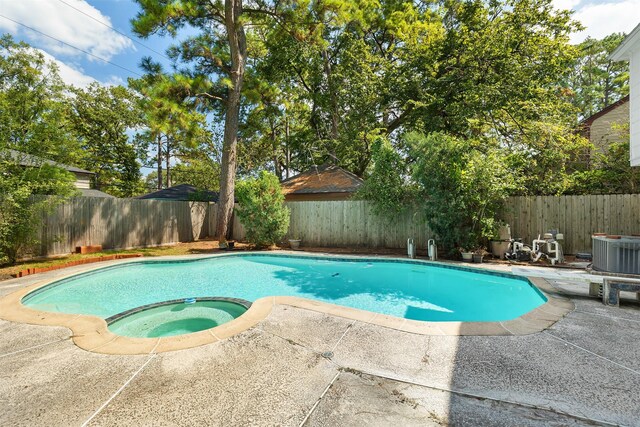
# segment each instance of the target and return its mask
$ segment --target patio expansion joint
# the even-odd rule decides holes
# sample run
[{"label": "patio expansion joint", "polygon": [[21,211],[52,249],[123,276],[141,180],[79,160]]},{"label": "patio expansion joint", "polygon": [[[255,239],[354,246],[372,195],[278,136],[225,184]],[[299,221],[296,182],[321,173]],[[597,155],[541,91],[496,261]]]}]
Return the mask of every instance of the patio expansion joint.
[{"label": "patio expansion joint", "polygon": [[0,355],[0,358],[10,356],[28,351],[34,349],[46,346],[64,341],[71,339],[71,336],[67,337],[52,341],[36,345],[23,349],[3,354]]},{"label": "patio expansion joint", "polygon": [[631,322],[640,323],[640,320],[630,319],[622,317],[606,315],[605,314],[595,313],[592,312],[579,309],[575,309],[574,312],[579,313],[596,316],[603,317],[610,319],[618,320],[626,322]]},{"label": "patio expansion joint", "polygon": [[339,370],[330,382],[323,391],[319,397],[299,425],[299,427],[303,427],[307,422],[310,417],[326,394],[333,385],[340,375],[341,373]]},{"label": "patio expansion joint", "polygon": [[82,425],[82,427],[85,427],[103,410],[138,376],[144,369],[157,355],[156,353],[150,355],[146,361],[142,365],[129,379],[96,410]]},{"label": "patio expansion joint", "polygon": [[350,330],[351,330],[355,323],[356,322],[351,322],[347,327],[344,332],[339,339],[335,344],[331,350],[332,354],[336,349],[340,343],[349,331]]},{"label": "patio expansion joint", "polygon": [[597,357],[617,366],[624,369],[629,371],[637,375],[640,375],[640,371],[634,369],[624,365],[618,362],[616,362],[606,357],[589,350],[581,346],[564,339],[553,334],[546,330],[542,332],[557,340],[574,347],[585,352],[589,354]]}]

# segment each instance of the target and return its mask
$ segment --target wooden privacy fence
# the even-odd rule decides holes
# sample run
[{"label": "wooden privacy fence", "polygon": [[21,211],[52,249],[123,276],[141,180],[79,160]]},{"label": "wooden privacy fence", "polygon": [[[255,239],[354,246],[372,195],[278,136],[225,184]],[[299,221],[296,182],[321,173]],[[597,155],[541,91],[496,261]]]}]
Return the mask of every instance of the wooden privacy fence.
[{"label": "wooden privacy fence", "polygon": [[408,237],[414,238],[417,247],[426,249],[427,240],[433,236],[425,222],[421,220],[418,215],[409,212],[393,218],[384,218],[377,216],[373,213],[371,204],[364,201],[308,201],[304,202],[290,202],[286,204],[291,210],[291,217],[288,238],[302,238],[303,245],[322,246],[354,246],[400,248],[406,247]]},{"label": "wooden privacy fence", "polygon": [[578,252],[591,252],[591,233],[602,232],[610,234],[640,234],[640,194],[626,194],[624,195],[597,195],[563,196],[515,197],[509,199],[502,218],[510,225],[513,237],[520,237],[530,245],[533,239],[551,229],[556,229],[565,235],[564,252],[572,255]]},{"label": "wooden privacy fence", "polygon": [[[180,242],[187,242],[214,235],[217,207],[214,203],[79,197],[70,200],[56,207],[52,213],[42,214],[42,227],[38,230],[39,255],[52,255],[72,252],[77,245],[102,244],[104,248],[126,248],[152,246]],[[540,234],[555,228],[565,235],[565,253],[591,251],[591,233],[604,232],[611,234],[640,234],[640,194],[630,195],[611,195],[516,197],[510,198],[502,218],[511,225],[512,235],[529,243]],[[418,248],[426,248],[427,240],[433,236],[426,223],[417,213],[409,212],[390,219],[381,218],[373,214],[371,204],[364,201],[303,201],[285,203],[291,210],[290,226],[286,238],[301,238],[304,245],[333,247],[350,246],[404,248],[408,237],[414,238]],[[233,239],[245,240],[246,231],[235,215],[233,225]]]},{"label": "wooden privacy fence", "polygon": [[73,252],[76,246],[101,244],[105,248],[127,248],[153,246],[179,242],[189,242],[209,235],[210,213],[216,211],[208,209],[208,202],[194,202],[78,197],[69,200],[59,205],[51,212],[42,212],[42,225],[38,231],[37,237],[40,243],[36,251],[38,255],[52,255]]}]

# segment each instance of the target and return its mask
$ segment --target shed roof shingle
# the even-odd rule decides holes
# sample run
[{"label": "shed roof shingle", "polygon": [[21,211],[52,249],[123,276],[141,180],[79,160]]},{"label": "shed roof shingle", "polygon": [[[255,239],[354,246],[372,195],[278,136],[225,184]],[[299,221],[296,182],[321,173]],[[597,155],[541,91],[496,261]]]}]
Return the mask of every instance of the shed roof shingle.
[{"label": "shed roof shingle", "polygon": [[355,175],[335,165],[324,165],[309,170],[287,179],[281,183],[284,194],[313,194],[336,193],[352,193],[358,190],[363,183],[363,180]]},{"label": "shed roof shingle", "polygon": [[217,202],[219,194],[216,192],[206,190],[202,191],[191,185],[187,184],[181,184],[136,197],[138,199],[174,200],[177,201],[192,201],[196,200],[201,201]]},{"label": "shed roof shingle", "polygon": [[61,168],[66,170],[70,172],[77,173],[95,175],[95,173],[93,172],[76,167],[56,162],[49,160],[33,155],[15,150],[8,149],[9,156],[12,160],[17,162],[20,166],[31,167],[36,167],[43,163]]}]

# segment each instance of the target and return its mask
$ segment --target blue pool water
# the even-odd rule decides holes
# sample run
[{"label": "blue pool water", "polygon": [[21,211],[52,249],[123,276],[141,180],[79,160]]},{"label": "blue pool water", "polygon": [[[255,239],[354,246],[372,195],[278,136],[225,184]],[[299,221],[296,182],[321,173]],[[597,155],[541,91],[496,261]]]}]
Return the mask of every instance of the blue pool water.
[{"label": "blue pool water", "polygon": [[105,318],[137,307],[162,301],[195,297],[232,297],[253,301],[264,296],[297,296],[404,318],[425,321],[499,321],[513,319],[537,307],[546,301],[543,295],[524,278],[418,263],[377,260],[346,260],[306,257],[243,254],[237,255],[179,262],[138,262],[105,268],[56,282],[23,298],[23,305],[39,310],[93,315]]}]

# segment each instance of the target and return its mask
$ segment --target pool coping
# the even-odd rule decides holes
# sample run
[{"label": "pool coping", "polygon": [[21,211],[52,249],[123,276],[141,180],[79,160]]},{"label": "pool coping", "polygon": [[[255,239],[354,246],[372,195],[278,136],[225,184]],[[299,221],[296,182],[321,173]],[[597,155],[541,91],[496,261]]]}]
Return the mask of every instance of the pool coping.
[{"label": "pool coping", "polygon": [[183,260],[196,260],[220,257],[254,254],[301,257],[364,260],[370,259],[424,264],[513,277],[518,277],[511,274],[420,260],[411,260],[395,257],[380,257],[349,255],[336,255],[283,251],[279,253],[249,252],[203,256],[167,257],[157,261],[139,259],[100,265],[60,277],[40,281],[0,298],[0,319],[38,325],[67,327],[71,330],[73,342],[79,347],[88,351],[105,354],[122,355],[160,353],[191,348],[213,343],[234,336],[251,328],[268,317],[274,307],[278,305],[286,305],[383,327],[420,335],[459,336],[522,336],[540,332],[550,327],[576,307],[571,300],[563,296],[545,279],[536,277],[526,277],[548,299],[545,303],[515,319],[498,322],[431,322],[406,319],[299,297],[285,296],[270,296],[257,299],[243,315],[225,324],[209,329],[193,333],[169,337],[155,338],[134,338],[117,335],[108,330],[106,320],[95,316],[41,311],[21,305],[22,298],[35,290],[77,275],[116,265],[134,264],[141,262],[167,262]]}]

